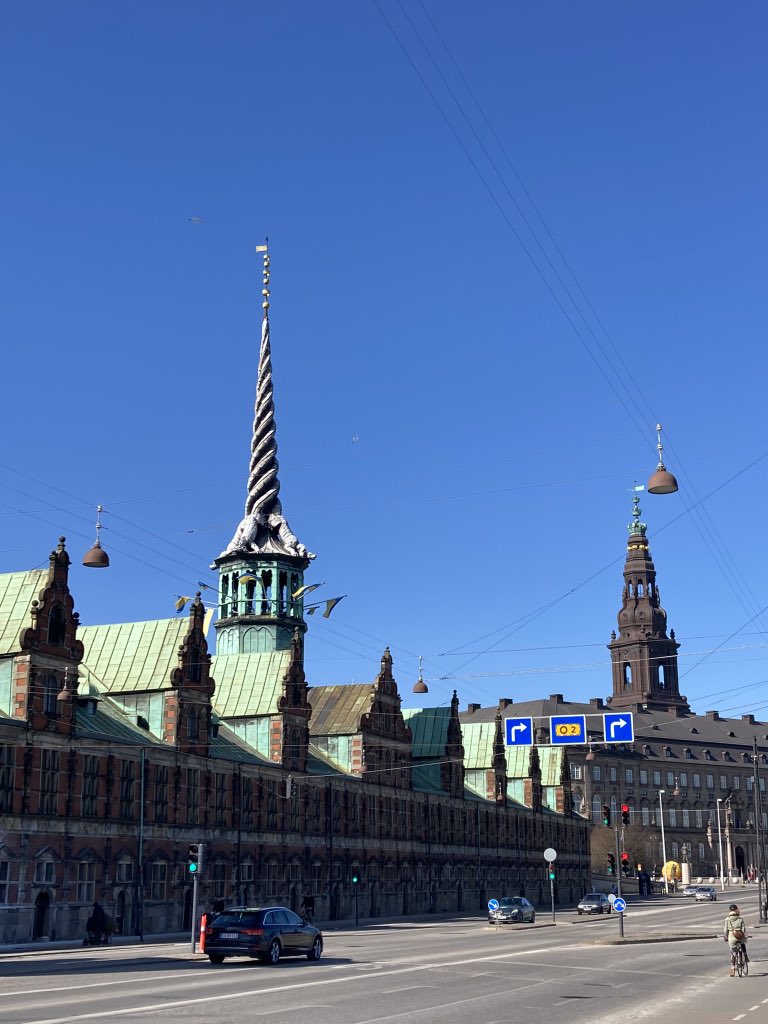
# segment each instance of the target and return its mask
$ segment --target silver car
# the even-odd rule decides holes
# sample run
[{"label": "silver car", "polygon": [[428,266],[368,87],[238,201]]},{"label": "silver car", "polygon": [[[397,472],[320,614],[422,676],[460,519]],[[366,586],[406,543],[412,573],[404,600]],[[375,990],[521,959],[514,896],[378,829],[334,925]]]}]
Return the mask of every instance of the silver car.
[{"label": "silver car", "polygon": [[535,910],[532,904],[524,897],[508,897],[500,899],[498,908],[494,910],[489,910],[488,921],[493,924],[506,923],[535,923]]},{"label": "silver car", "polygon": [[695,902],[712,901],[717,901],[717,892],[715,888],[711,886],[699,886],[695,895]]},{"label": "silver car", "polygon": [[581,899],[577,905],[577,912],[580,917],[583,914],[611,914],[612,904],[607,895],[603,893],[588,893]]}]

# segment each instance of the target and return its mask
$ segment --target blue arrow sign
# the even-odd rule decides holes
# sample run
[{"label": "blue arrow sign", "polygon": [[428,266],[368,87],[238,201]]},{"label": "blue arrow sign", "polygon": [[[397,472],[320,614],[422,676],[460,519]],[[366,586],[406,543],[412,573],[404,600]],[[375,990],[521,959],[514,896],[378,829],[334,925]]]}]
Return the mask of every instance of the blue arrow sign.
[{"label": "blue arrow sign", "polygon": [[489,911],[493,911],[498,910],[499,906],[499,901],[494,898],[488,900],[488,907]]},{"label": "blue arrow sign", "polygon": [[568,716],[550,716],[550,744],[582,744],[587,741],[586,726],[586,720],[584,715],[572,715]]},{"label": "blue arrow sign", "polygon": [[525,745],[533,745],[533,719],[529,717],[522,718],[509,718],[505,720],[506,730],[506,744],[510,746]]},{"label": "blue arrow sign", "polygon": [[630,713],[612,713],[603,715],[604,742],[608,743],[623,743],[634,742],[633,715]]},{"label": "blue arrow sign", "polygon": [[617,913],[623,913],[626,909],[626,901],[621,897],[617,897],[613,902],[613,908]]}]

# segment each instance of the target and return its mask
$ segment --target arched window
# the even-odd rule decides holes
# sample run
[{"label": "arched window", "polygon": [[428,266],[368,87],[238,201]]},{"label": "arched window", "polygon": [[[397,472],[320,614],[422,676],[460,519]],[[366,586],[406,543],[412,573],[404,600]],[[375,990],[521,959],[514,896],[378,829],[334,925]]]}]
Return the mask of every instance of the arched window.
[{"label": "arched window", "polygon": [[193,707],[190,707],[187,716],[187,737],[191,740],[196,740],[198,737],[198,726],[199,724],[197,712]]},{"label": "arched window", "polygon": [[643,805],[641,808],[641,820],[643,826],[649,826],[651,821],[651,817],[650,810],[649,806]]},{"label": "arched window", "polygon": [[193,683],[199,683],[201,678],[201,653],[199,647],[192,647],[190,650],[189,677],[189,681]]},{"label": "arched window", "polygon": [[625,662],[623,666],[623,674],[624,688],[626,689],[631,687],[632,681],[632,675],[631,666],[629,662]]},{"label": "arched window", "polygon": [[43,712],[46,714],[55,714],[57,710],[57,695],[60,690],[59,684],[55,675],[51,674],[45,679],[43,698]]},{"label": "arched window", "polygon": [[667,684],[665,668],[664,664],[659,664],[658,669],[658,685],[660,690],[667,690]]},{"label": "arched window", "polygon": [[65,639],[66,619],[64,610],[61,605],[55,604],[51,610],[48,622],[48,642],[53,645],[60,646],[64,645]]}]

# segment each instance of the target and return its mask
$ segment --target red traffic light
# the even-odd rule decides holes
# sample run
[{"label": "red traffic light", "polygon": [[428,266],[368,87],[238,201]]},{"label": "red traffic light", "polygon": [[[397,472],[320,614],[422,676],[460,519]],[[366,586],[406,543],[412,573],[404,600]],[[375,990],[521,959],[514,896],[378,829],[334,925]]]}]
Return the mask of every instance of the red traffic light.
[{"label": "red traffic light", "polygon": [[628,814],[630,809],[628,804],[622,804],[621,807],[621,812],[624,814]]},{"label": "red traffic light", "polygon": [[621,859],[624,863],[625,862],[629,861],[629,853],[624,851],[621,855]]}]

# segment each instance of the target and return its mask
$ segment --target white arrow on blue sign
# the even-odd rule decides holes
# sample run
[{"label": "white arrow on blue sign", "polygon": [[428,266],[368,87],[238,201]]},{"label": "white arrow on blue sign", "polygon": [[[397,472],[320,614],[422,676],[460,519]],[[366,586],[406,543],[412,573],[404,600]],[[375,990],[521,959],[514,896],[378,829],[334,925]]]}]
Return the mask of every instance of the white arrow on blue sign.
[{"label": "white arrow on blue sign", "polygon": [[621,897],[617,897],[613,902],[613,908],[617,913],[623,913],[626,909],[626,901]]},{"label": "white arrow on blue sign", "polygon": [[494,911],[499,909],[499,901],[493,898],[488,900],[488,907],[489,911]]},{"label": "white arrow on blue sign", "polygon": [[522,717],[520,718],[509,718],[505,720],[506,730],[506,744],[510,746],[521,745],[533,745],[533,719],[530,717]]},{"label": "white arrow on blue sign", "polygon": [[612,713],[603,715],[604,741],[607,743],[626,743],[634,741],[633,717],[631,713]]}]

